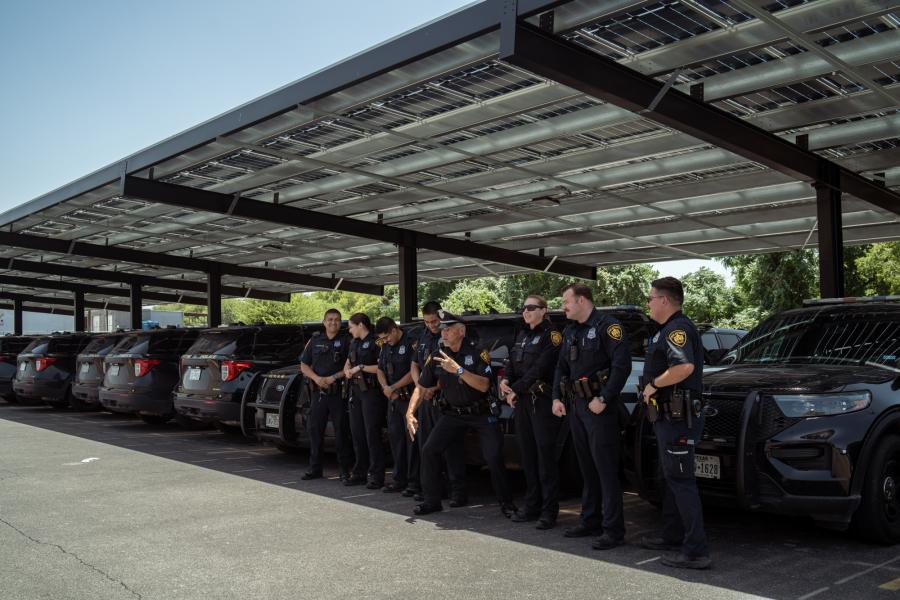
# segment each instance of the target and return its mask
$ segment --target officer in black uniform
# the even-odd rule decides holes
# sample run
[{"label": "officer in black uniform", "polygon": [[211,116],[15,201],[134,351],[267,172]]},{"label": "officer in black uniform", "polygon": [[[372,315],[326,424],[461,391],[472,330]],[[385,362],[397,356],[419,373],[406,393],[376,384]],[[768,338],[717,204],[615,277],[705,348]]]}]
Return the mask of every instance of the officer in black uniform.
[{"label": "officer in black uniform", "polygon": [[373,326],[368,316],[363,313],[356,313],[348,319],[348,328],[352,338],[348,359],[345,366],[344,373],[350,387],[349,401],[350,426],[356,460],[351,475],[344,485],[359,485],[365,483],[368,489],[379,489],[384,485],[385,468],[382,432],[386,414],[386,401],[377,382],[378,357],[380,348],[375,336]]},{"label": "officer in black uniform", "polygon": [[324,316],[325,333],[316,332],[306,346],[301,356],[300,368],[308,383],[310,406],[309,418],[310,454],[309,468],[300,479],[307,480],[323,477],[322,455],[325,430],[330,417],[334,429],[336,449],[339,463],[341,481],[349,479],[349,470],[353,461],[353,453],[349,438],[349,427],[347,407],[342,391],[343,370],[349,351],[350,340],[346,334],[341,332],[341,313],[335,309],[329,309]]},{"label": "officer in black uniform", "polygon": [[695,478],[694,450],[701,437],[704,424],[701,398],[704,348],[694,323],[681,312],[684,295],[682,283],[672,276],[654,280],[647,300],[651,319],[660,324],[660,330],[652,339],[647,354],[642,379],[644,400],[647,404],[647,417],[653,421],[664,479],[663,528],[660,536],[643,538],[642,545],[650,549],[673,551],[660,560],[665,565],[682,568],[707,569],[711,564],[703,522],[702,508]]},{"label": "officer in black uniform", "polygon": [[596,549],[609,549],[623,544],[625,535],[622,492],[619,477],[620,432],[619,415],[621,408],[619,395],[631,371],[631,360],[628,341],[624,329],[618,320],[595,309],[590,288],[583,284],[571,284],[562,290],[563,307],[567,318],[576,322],[565,328],[553,385],[553,413],[558,416],[569,414],[570,431],[584,482],[580,523],[564,532],[566,537],[582,537],[603,531],[591,546]]},{"label": "officer in black uniform", "polygon": [[421,491],[418,447],[413,440],[407,436],[405,426],[405,416],[410,400],[413,388],[410,367],[415,352],[412,342],[404,331],[390,317],[382,317],[376,322],[375,331],[382,344],[378,365],[377,376],[384,396],[389,403],[388,412],[388,432],[394,463],[392,483],[383,489],[388,493],[399,492],[408,497],[414,496]]},{"label": "officer in black uniform", "polygon": [[[465,321],[442,309],[439,313],[443,346],[427,360],[419,380],[421,387],[429,388],[440,385],[442,416],[433,429],[423,451],[423,487],[424,501],[414,508],[414,514],[423,515],[442,510],[441,497],[441,466],[443,452],[455,441],[462,440],[467,430],[474,429],[478,434],[483,456],[491,472],[492,482],[504,516],[511,517],[515,510],[506,475],[503,453],[503,434],[498,423],[499,403],[490,401],[488,395],[492,374],[489,353],[485,350],[480,350],[466,335]],[[418,425],[414,405],[405,415],[410,436],[416,436]]]},{"label": "officer in black uniform", "polygon": [[[415,408],[419,426],[416,439],[420,456],[430,434],[441,415],[438,404],[440,394],[439,387],[425,388],[418,383],[425,362],[440,346],[441,336],[439,328],[440,320],[437,312],[442,308],[437,301],[429,301],[422,306],[423,327],[417,339],[413,342],[416,352],[411,368],[412,378],[416,386],[411,403]],[[460,507],[468,503],[465,480],[466,472],[463,441],[459,440],[450,445],[444,455],[450,495],[450,507]],[[424,496],[416,495],[416,501],[424,501]]]},{"label": "officer in black uniform", "polygon": [[526,477],[527,488],[524,509],[512,517],[513,522],[538,521],[536,527],[541,530],[554,528],[559,510],[559,485],[557,444],[563,419],[552,414],[551,387],[563,337],[546,317],[548,309],[546,300],[542,296],[531,295],[525,301],[522,313],[526,326],[519,332],[511,350],[504,377],[499,386],[499,391],[509,405],[515,407],[515,423],[522,454],[522,467]]}]

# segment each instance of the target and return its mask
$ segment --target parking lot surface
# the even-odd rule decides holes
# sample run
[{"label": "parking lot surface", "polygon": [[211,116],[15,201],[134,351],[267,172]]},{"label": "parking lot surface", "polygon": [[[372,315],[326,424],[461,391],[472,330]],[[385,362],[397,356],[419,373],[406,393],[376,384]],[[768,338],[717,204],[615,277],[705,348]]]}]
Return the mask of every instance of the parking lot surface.
[{"label": "parking lot surface", "polygon": [[[492,497],[487,473],[471,472],[471,505],[422,518],[412,517],[413,500],[360,487],[343,487],[333,480],[299,481],[307,463],[305,454],[293,455],[215,430],[188,431],[173,425],[151,427],[136,419],[106,413],[74,412],[0,403],[0,597],[20,600],[34,598],[520,598],[896,598],[900,593],[900,548],[866,545],[844,534],[822,530],[803,520],[708,508],[707,524],[715,566],[708,572],[683,572],[660,565],[659,554],[639,547],[640,536],[655,531],[657,510],[631,493],[626,496],[627,545],[605,553],[590,549],[590,538],[566,539],[561,532],[577,519],[578,499],[565,499],[559,527],[546,533],[502,518]],[[520,495],[523,485],[520,475],[513,475]]]}]

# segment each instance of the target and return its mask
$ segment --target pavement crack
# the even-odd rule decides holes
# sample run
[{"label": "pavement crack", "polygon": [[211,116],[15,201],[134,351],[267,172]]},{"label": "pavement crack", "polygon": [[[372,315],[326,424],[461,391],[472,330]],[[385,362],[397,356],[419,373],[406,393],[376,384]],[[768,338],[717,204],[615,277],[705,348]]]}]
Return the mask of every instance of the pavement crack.
[{"label": "pavement crack", "polygon": [[101,569],[87,562],[75,553],[64,548],[57,544],[40,540],[33,537],[23,531],[8,521],[0,517],[0,522],[13,530],[26,539],[36,544],[50,547],[56,549],[62,553],[75,559],[76,561],[99,574],[106,579],[120,586],[133,596],[139,599],[143,599],[143,596],[129,587],[124,581],[117,579]]}]

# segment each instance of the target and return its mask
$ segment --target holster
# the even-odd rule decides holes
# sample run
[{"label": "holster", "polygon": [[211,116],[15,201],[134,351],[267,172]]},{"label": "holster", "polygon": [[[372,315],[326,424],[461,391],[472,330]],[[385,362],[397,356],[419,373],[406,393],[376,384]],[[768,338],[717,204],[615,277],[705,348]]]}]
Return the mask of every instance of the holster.
[{"label": "holster", "polygon": [[608,378],[609,373],[608,368],[597,373],[590,377],[583,377],[571,382],[571,394],[575,397],[580,399],[589,401],[595,397],[599,396]]},{"label": "holster", "polygon": [[364,392],[368,391],[373,387],[373,383],[365,373],[360,372],[354,375],[353,375],[351,379],[352,383],[356,385],[360,392]]}]

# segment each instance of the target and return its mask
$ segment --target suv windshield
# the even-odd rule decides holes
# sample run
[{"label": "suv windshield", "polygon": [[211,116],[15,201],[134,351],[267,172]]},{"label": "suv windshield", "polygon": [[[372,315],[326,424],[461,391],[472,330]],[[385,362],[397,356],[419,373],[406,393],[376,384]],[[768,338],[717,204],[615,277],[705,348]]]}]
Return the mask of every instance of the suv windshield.
[{"label": "suv windshield", "polygon": [[795,313],[772,318],[764,322],[747,335],[736,350],[735,364],[786,363],[844,364],[863,364],[896,370],[900,356],[900,319],[896,313],[862,313],[853,311],[823,314],[812,312]]}]

